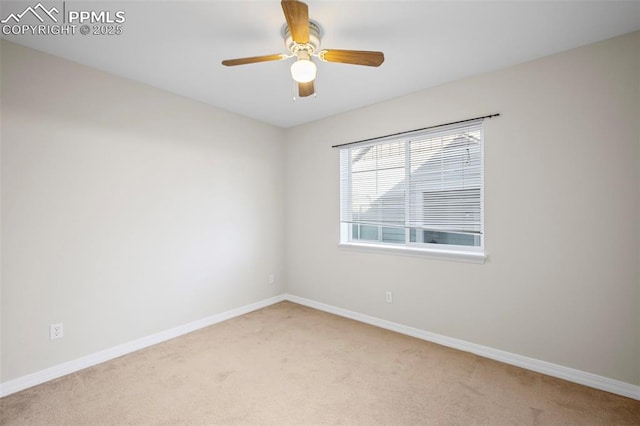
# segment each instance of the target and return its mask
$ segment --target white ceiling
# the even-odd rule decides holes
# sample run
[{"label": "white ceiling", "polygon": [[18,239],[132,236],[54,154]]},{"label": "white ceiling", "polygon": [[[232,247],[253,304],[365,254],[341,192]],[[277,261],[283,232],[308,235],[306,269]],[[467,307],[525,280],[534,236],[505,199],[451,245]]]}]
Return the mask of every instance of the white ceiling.
[{"label": "white ceiling", "polygon": [[[472,75],[520,63],[640,29],[640,1],[621,2],[617,1],[501,1],[338,1],[308,0],[310,18],[318,22],[323,29],[322,48],[384,51],[386,61],[378,68],[319,62],[316,84],[317,97],[293,101],[294,87],[289,72],[290,61],[261,63],[235,67],[224,67],[219,63],[224,59],[285,52],[281,31],[285,21],[278,1],[167,1],[91,2],[65,1],[66,10],[124,10],[126,18],[121,35],[105,36],[92,35],[54,36],[31,35],[2,36],[14,42],[282,127],[290,127]],[[0,7],[2,19],[39,1],[3,2]],[[44,6],[62,5],[62,1],[44,1]]]}]

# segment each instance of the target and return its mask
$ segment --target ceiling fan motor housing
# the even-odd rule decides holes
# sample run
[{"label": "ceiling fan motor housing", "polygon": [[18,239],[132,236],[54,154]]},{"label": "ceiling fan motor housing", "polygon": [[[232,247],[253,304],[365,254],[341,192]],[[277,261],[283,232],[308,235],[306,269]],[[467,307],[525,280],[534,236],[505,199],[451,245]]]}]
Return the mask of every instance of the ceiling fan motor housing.
[{"label": "ceiling fan motor housing", "polygon": [[283,29],[283,33],[286,48],[294,55],[299,58],[303,58],[308,59],[320,46],[321,28],[316,22],[309,20],[309,43],[302,44],[296,43],[293,39],[288,25],[285,25]]}]

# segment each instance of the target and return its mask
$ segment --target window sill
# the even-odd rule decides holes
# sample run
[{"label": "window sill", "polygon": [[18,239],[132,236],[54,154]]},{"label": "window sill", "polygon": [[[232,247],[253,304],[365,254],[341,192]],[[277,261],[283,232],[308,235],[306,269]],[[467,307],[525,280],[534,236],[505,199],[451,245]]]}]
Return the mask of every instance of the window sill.
[{"label": "window sill", "polygon": [[441,260],[465,262],[469,263],[484,264],[487,257],[483,252],[465,252],[450,250],[440,250],[424,249],[408,247],[401,247],[389,245],[380,245],[357,243],[340,243],[339,247],[343,249],[357,251],[379,253],[384,253],[398,255],[436,259]]}]

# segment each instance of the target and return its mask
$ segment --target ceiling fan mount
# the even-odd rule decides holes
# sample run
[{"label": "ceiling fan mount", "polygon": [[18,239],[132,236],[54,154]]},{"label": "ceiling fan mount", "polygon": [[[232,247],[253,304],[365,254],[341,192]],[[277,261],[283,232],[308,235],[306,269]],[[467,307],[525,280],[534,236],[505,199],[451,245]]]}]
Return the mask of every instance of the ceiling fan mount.
[{"label": "ceiling fan mount", "polygon": [[226,66],[232,66],[263,62],[285,60],[295,56],[296,60],[291,67],[291,74],[298,87],[298,93],[300,97],[306,97],[315,94],[314,82],[316,75],[316,67],[311,58],[316,57],[325,62],[331,62],[378,67],[384,62],[384,53],[377,51],[366,51],[327,49],[319,50],[322,31],[318,23],[309,19],[307,4],[296,0],[281,0],[281,6],[287,23],[283,28],[282,33],[286,47],[290,54],[275,54],[226,60],[221,63]]}]

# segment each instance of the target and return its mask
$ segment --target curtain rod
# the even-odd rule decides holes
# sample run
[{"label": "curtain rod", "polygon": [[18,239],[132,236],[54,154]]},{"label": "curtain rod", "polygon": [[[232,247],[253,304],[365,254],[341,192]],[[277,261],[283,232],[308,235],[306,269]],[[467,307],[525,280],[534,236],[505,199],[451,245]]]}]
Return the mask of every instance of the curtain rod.
[{"label": "curtain rod", "polygon": [[358,141],[340,144],[331,146],[333,148],[337,148],[350,145],[373,141],[390,137],[401,135],[408,133],[420,131],[442,127],[457,124],[473,121],[481,119],[490,118],[500,116],[500,113],[493,114],[454,122],[453,122],[431,126],[402,132],[395,133],[377,137],[362,140]]}]

